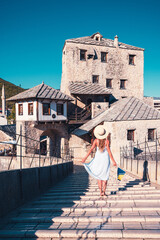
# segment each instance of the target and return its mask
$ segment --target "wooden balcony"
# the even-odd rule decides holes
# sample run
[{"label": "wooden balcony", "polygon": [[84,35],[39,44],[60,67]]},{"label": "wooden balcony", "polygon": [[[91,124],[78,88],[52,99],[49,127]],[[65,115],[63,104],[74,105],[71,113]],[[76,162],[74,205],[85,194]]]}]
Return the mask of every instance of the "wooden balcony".
[{"label": "wooden balcony", "polygon": [[75,112],[75,113],[69,115],[68,118],[69,124],[83,124],[89,120],[91,119],[91,104],[87,106],[86,106],[80,111],[78,112],[76,107]]}]

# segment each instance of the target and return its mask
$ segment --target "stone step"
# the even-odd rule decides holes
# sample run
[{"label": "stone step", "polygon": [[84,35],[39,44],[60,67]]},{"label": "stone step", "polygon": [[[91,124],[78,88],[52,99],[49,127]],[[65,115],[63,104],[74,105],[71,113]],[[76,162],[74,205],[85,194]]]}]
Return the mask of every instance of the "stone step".
[{"label": "stone step", "polygon": [[65,199],[51,200],[53,201],[47,200],[41,200],[33,201],[32,203],[33,205],[54,204],[68,204],[66,203],[75,204],[98,204],[115,203],[156,203],[160,204],[160,200],[159,198],[157,199],[116,199],[116,202],[115,200],[109,199],[106,196],[105,200],[96,200],[98,199],[92,200],[79,200],[69,199]]},{"label": "stone step", "polygon": [[10,219],[10,222],[15,223],[34,223],[32,222],[39,223],[57,223],[55,222],[62,223],[80,223],[78,222],[85,223],[90,223],[94,222],[98,223],[115,222],[134,222],[132,223],[139,222],[144,222],[159,223],[160,221],[160,217],[159,215],[155,216],[142,216],[138,215],[124,216],[111,216],[111,214],[109,213],[107,214],[106,212],[105,216],[64,216],[46,217],[14,217]]},{"label": "stone step", "polygon": [[[148,187],[151,185],[149,184],[145,184],[144,182],[134,183],[130,183],[126,181],[127,182],[121,182],[118,181],[115,183],[116,182],[112,183],[108,182],[107,185],[109,187],[119,186],[121,187],[125,186],[130,187],[136,187],[140,186],[144,187],[142,186]],[[75,185],[77,184],[67,182],[67,184],[68,188],[72,187],[73,188],[81,188],[82,186],[90,188],[95,188],[97,187],[97,183],[93,184],[87,184],[87,186],[84,182],[84,184],[82,183],[78,185]],[[58,185],[54,188],[56,189],[60,188],[60,189],[64,188],[64,184],[63,186],[59,185]]]},{"label": "stone step", "polygon": [[[153,189],[149,190],[150,189],[138,191],[137,190],[131,191],[127,190],[113,191],[114,192],[110,191],[109,192],[106,188],[106,194],[114,194],[114,193],[126,195],[124,194],[140,194],[138,195],[145,194],[160,194],[160,190],[151,190]],[[70,192],[55,193],[51,193],[49,192],[42,195],[45,196],[61,196],[76,195],[83,195],[81,196],[88,195],[99,195],[99,191],[93,192],[86,192],[82,191],[78,192],[79,191],[73,192],[72,191]]]},{"label": "stone step", "polygon": [[[51,193],[60,192],[64,192],[73,191],[74,189],[75,193],[77,190],[78,192],[81,191],[86,191],[90,190],[88,191],[98,190],[98,186],[92,188],[78,187],[80,188],[69,187],[71,188],[67,187],[59,188],[50,190],[49,192]],[[151,189],[149,190],[157,189],[154,187],[149,187],[151,186],[148,187],[144,186],[146,187],[135,186],[137,187],[129,186],[131,187],[127,187],[121,186],[123,187],[116,186],[114,187],[110,186],[108,187],[107,185],[107,189],[111,191],[112,190],[119,189],[123,189],[131,191],[138,190],[146,190]]]},{"label": "stone step", "polygon": [[0,233],[0,238],[4,239],[6,238],[10,239],[15,238],[30,238],[53,239],[60,238],[58,239],[64,238],[68,238],[69,240],[72,238],[83,238],[88,239],[86,238],[97,239],[118,239],[116,238],[123,239],[128,238],[132,240],[134,235],[134,239],[160,239],[160,230],[113,230],[91,230],[74,230],[70,229],[68,230],[20,230],[22,231],[16,230],[1,230]]},{"label": "stone step", "polygon": [[83,168],[83,172],[78,172],[68,177],[62,182],[53,187],[49,191],[33,201],[25,205],[12,214],[6,224],[4,223],[0,225],[0,239],[18,239],[61,240],[65,240],[94,239],[98,240],[111,239],[118,240],[122,239],[143,240],[160,239],[160,190],[126,174],[121,182],[117,181],[115,171],[111,172],[111,176],[108,182],[106,194],[110,195],[106,197],[100,197],[97,181],[88,177]]},{"label": "stone step", "polygon": [[[53,194],[57,194],[61,193],[62,194],[70,192],[80,192],[84,193],[88,192],[90,193],[99,192],[98,186],[97,188],[91,189],[81,188],[83,189],[71,189],[65,188],[61,190],[54,190],[47,192]],[[118,188],[109,188],[105,189],[109,192],[118,191],[127,191],[125,192],[129,191],[131,192],[138,191],[154,191],[152,190],[156,191],[157,190],[153,187],[147,188],[141,188],[143,187],[137,188],[120,188],[116,187]]]},{"label": "stone step", "polygon": [[27,213],[31,213],[50,212],[48,213],[57,212],[74,212],[78,213],[91,212],[102,212],[102,213],[107,211],[116,212],[120,212],[118,211],[125,212],[130,212],[145,211],[146,213],[149,212],[157,211],[160,212],[160,206],[158,207],[86,207],[82,208],[82,207],[71,208],[67,208],[63,207],[64,208],[50,207],[43,207],[37,208],[39,207],[27,208],[22,208],[18,211],[21,212]]},{"label": "stone step", "polygon": [[[155,193],[149,194],[127,194],[121,195],[123,194],[118,194],[114,193],[116,194],[108,194],[107,197],[108,199],[119,198],[123,199],[123,198],[127,199],[128,198],[134,198],[132,199],[139,198],[146,198],[144,199],[151,198],[160,198],[160,192],[159,194]],[[93,196],[95,195],[89,195],[85,196],[81,195],[78,196],[78,195],[59,196],[55,196],[51,195],[52,196],[47,195],[49,196],[43,196],[39,199],[42,200],[47,200],[64,199],[62,198],[69,199],[75,199],[73,200],[79,199],[83,199],[88,200],[93,199],[102,198],[101,196],[97,195]]]}]

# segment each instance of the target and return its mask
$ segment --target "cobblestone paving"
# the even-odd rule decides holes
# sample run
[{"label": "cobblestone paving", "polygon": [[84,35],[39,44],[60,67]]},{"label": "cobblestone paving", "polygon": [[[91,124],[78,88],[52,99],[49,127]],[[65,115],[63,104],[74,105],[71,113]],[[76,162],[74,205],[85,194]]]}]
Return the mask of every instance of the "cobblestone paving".
[{"label": "cobblestone paving", "polygon": [[121,182],[117,181],[116,176],[116,168],[112,168],[111,171],[106,193],[108,195],[104,197],[99,197],[99,192],[96,180],[92,178],[91,179],[81,165],[76,165],[75,168],[74,173],[52,188],[38,198],[13,212],[8,218],[1,222],[0,227],[0,239],[52,239],[56,240],[61,239],[65,240],[88,239],[116,239],[145,240],[160,239],[160,191],[154,187],[140,181],[127,174],[124,177]]}]

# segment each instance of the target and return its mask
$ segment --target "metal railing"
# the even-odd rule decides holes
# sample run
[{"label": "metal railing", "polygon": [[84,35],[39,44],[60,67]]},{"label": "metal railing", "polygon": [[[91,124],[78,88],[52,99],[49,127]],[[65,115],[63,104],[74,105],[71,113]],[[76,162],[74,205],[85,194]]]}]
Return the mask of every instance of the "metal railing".
[{"label": "metal railing", "polygon": [[156,135],[155,139],[151,140],[150,141],[145,139],[145,141],[143,142],[139,142],[137,141],[136,143],[132,141],[131,140],[130,144],[122,147],[120,147],[120,163],[121,167],[124,167],[124,162],[126,162],[126,169],[128,169],[128,162],[131,161],[131,170],[132,172],[133,162],[135,159],[137,162],[137,167],[136,165],[137,171],[138,174],[139,166],[139,162],[142,161],[154,161],[155,163],[155,180],[157,180],[158,166],[158,161],[160,161],[160,140]]},{"label": "metal railing", "polygon": [[45,150],[41,148],[42,141],[28,137],[22,134],[22,130],[20,128],[20,134],[17,134],[13,133],[14,137],[14,139],[16,139],[15,143],[11,144],[11,141],[8,141],[8,143],[4,141],[0,141],[0,149],[3,151],[0,151],[0,171],[26,168],[39,167],[47,166],[61,163],[65,162],[70,161],[73,159],[74,154],[73,149],[71,149],[66,146],[64,150],[64,148],[59,146],[59,142],[57,145],[52,145],[52,150],[50,145],[46,143],[46,148]]}]

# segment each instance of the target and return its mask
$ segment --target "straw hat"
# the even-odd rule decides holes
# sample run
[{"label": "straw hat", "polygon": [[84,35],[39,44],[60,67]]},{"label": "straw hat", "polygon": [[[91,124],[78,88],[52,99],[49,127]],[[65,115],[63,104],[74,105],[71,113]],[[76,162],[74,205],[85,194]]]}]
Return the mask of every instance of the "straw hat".
[{"label": "straw hat", "polygon": [[94,131],[94,134],[97,139],[103,139],[107,138],[108,134],[108,133],[104,127],[102,126],[104,125],[100,125],[96,127]]}]

